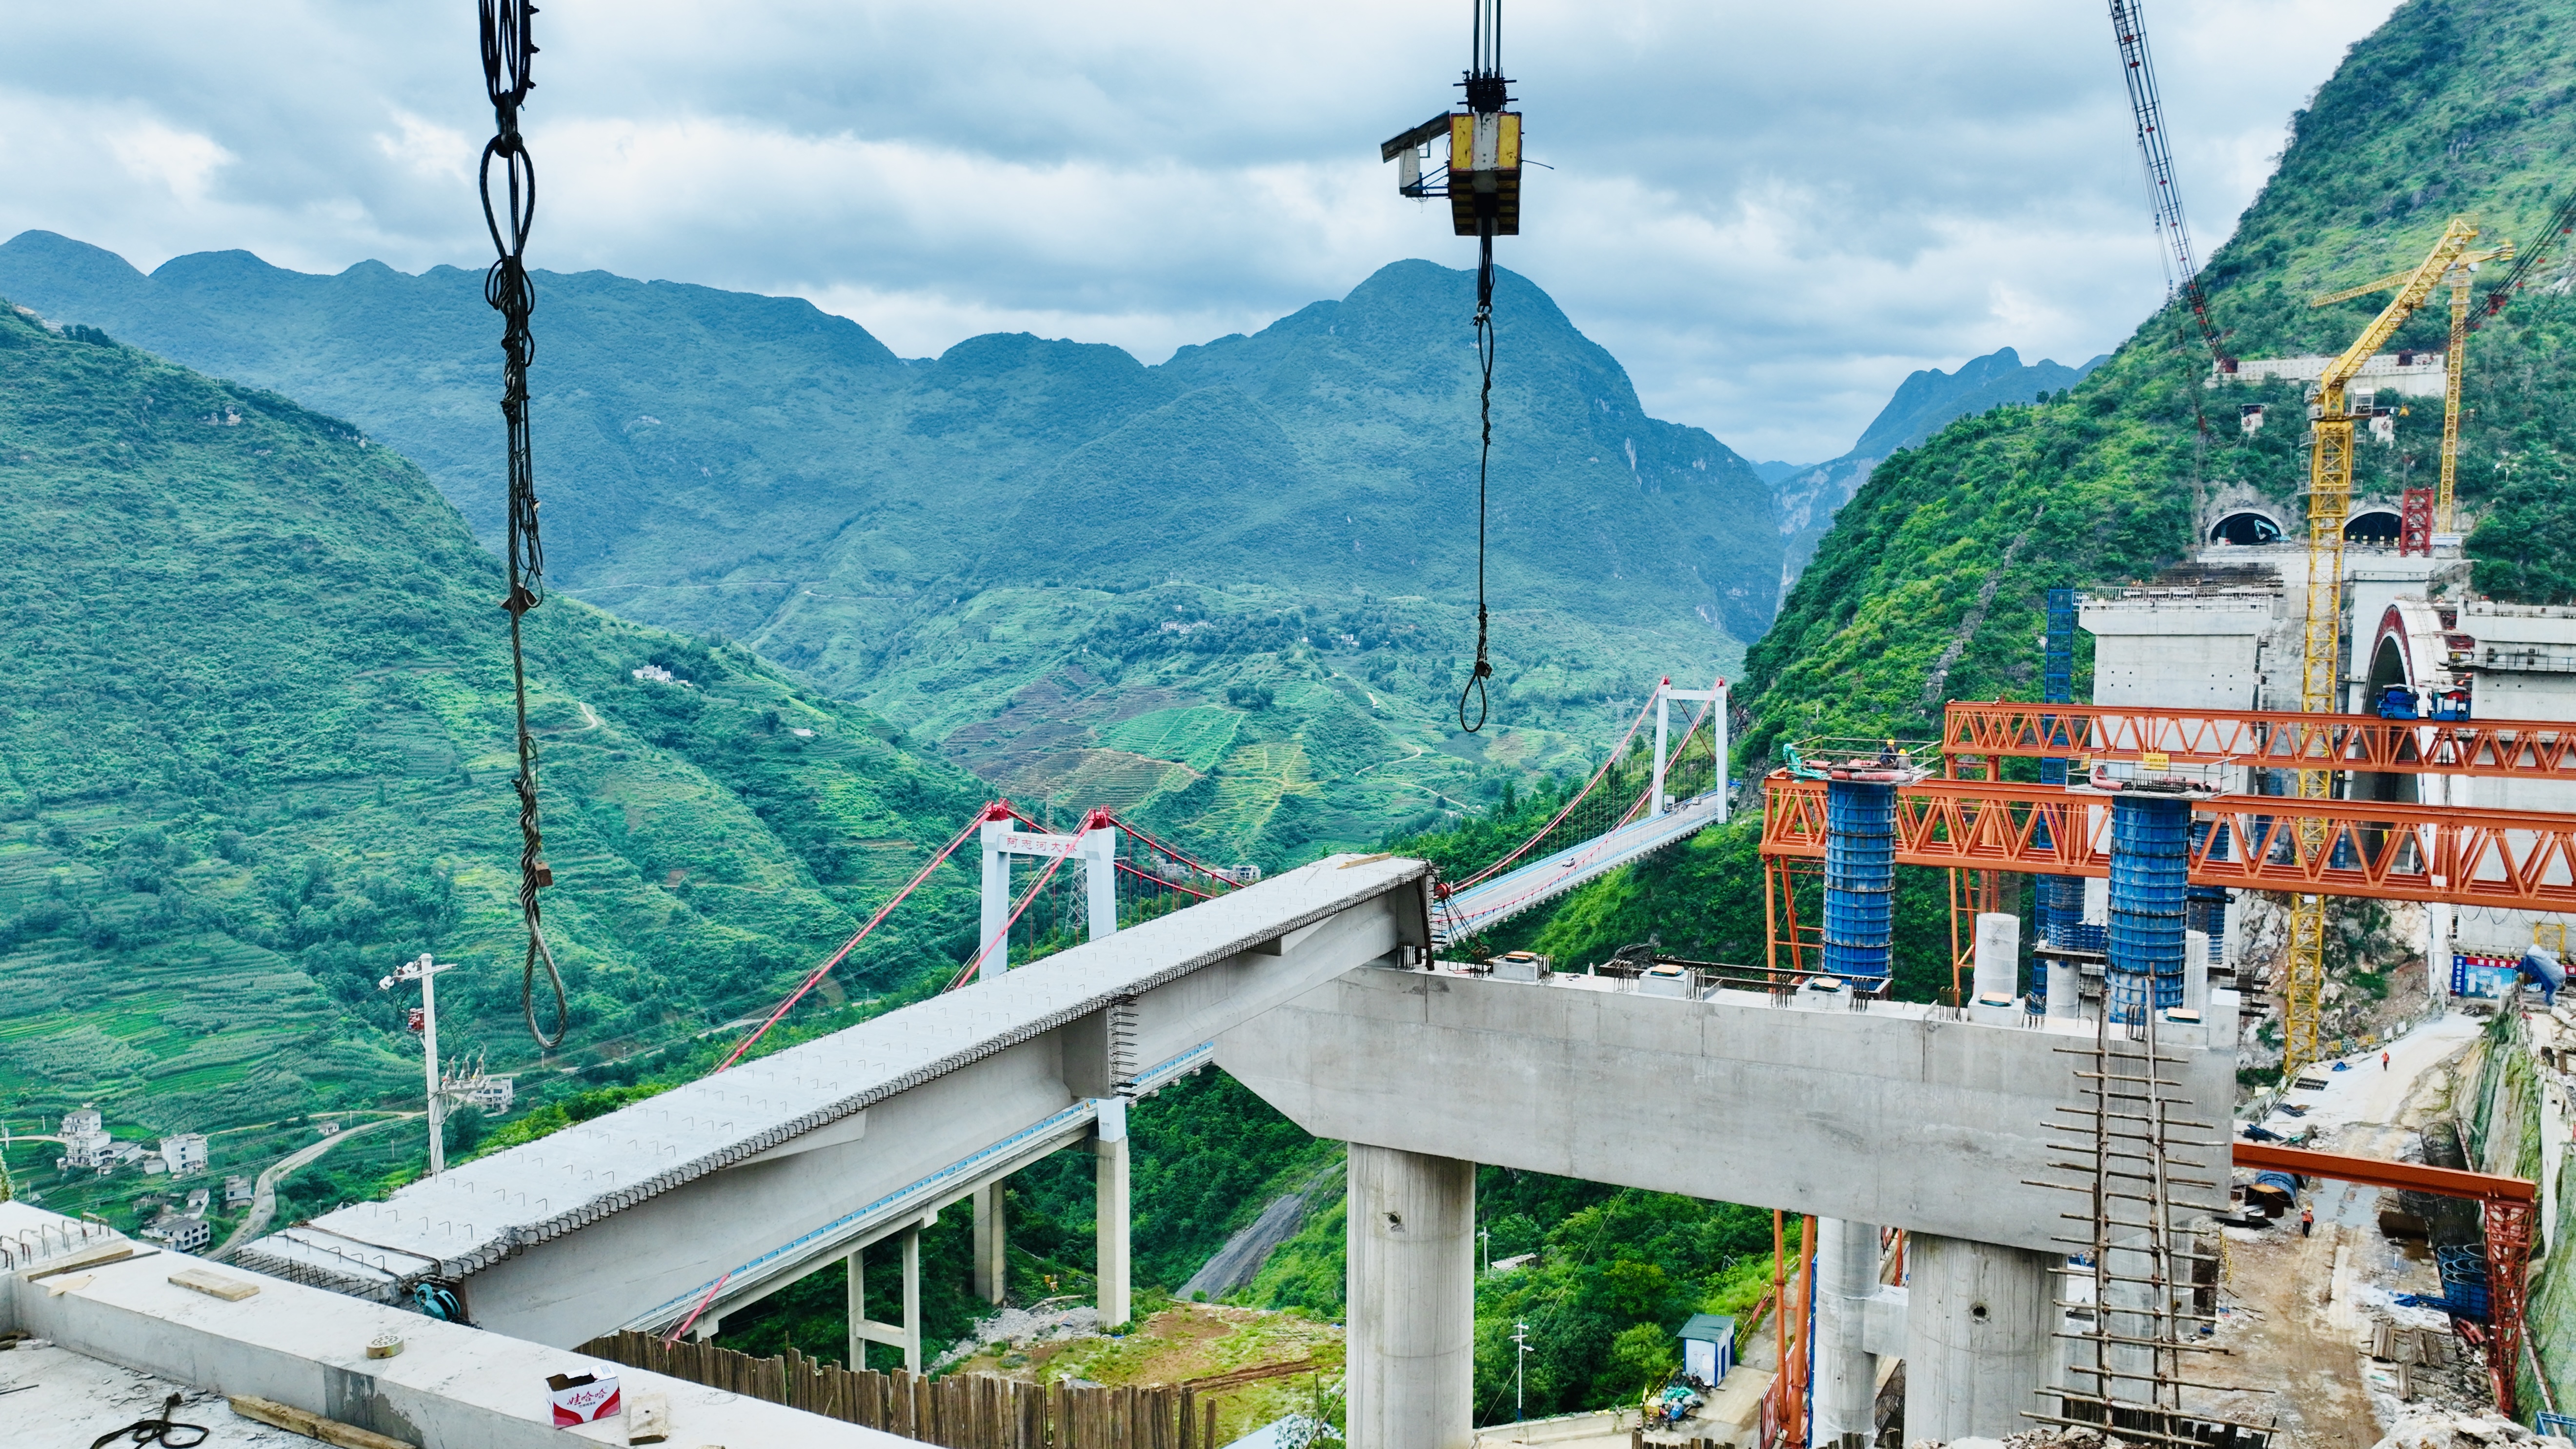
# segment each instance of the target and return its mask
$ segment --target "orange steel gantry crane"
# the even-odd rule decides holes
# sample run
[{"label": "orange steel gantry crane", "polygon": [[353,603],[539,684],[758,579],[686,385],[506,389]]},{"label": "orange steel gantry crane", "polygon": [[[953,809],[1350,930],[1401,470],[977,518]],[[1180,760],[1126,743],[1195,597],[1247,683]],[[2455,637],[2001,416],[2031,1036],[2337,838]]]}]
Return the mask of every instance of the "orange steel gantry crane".
[{"label": "orange steel gantry crane", "polygon": [[1946,706],[1942,744],[1946,773],[1954,778],[1991,778],[1998,758],[2066,758],[2105,762],[2147,762],[2156,757],[2169,766],[2243,765],[2267,768],[2340,770],[2367,773],[2454,775],[2576,782],[2576,723],[2498,719],[2445,721],[2385,719],[2374,715],[2320,715],[2275,711],[2235,711],[1999,701],[1952,701]]},{"label": "orange steel gantry crane", "polygon": [[[2349,347],[2323,370],[2311,408],[2311,468],[2308,504],[2309,542],[2301,692],[2302,713],[2334,713],[2338,704],[2344,540],[2352,487],[2354,420],[2346,410],[2346,385],[2419,307],[2476,240],[2478,229],[2465,217],[2453,217],[2429,253],[2398,286],[2397,294]],[[2320,894],[2300,894],[2292,909],[2281,989],[2286,1075],[2318,1059],[2317,1024],[2324,977],[2324,900]],[[2297,772],[2299,797],[2323,801],[2332,791],[2332,770],[2308,767]],[[2323,822],[2311,821],[2301,827],[2310,848],[2322,848]]]},{"label": "orange steel gantry crane", "polygon": [[[1954,700],[1944,712],[1944,774],[1898,792],[1897,862],[1961,870],[2100,876],[2109,873],[2102,800],[2055,787],[1995,780],[2001,758],[2069,758],[2090,763],[2135,762],[2158,768],[2236,764],[2275,768],[2576,781],[2576,724],[2532,721],[2396,721],[2367,716]],[[2195,885],[2576,912],[2576,815],[2277,796],[2225,795],[2196,806],[2196,817],[2214,827],[2199,833],[2188,868]],[[1822,784],[1777,771],[1767,782],[1763,852],[1770,969],[1810,970],[1816,929],[1797,908],[1797,886],[1825,851]]]}]

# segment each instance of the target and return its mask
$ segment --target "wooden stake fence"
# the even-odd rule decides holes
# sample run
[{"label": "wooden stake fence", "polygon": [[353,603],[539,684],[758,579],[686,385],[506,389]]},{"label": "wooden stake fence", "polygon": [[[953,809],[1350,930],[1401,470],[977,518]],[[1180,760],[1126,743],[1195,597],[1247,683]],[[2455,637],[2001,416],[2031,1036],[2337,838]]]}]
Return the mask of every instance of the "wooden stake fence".
[{"label": "wooden stake fence", "polygon": [[665,1341],[654,1335],[625,1331],[583,1344],[579,1353],[953,1449],[1215,1449],[1216,1404],[1201,1405],[1192,1387],[1073,1388],[1062,1385],[1036,1385],[992,1375],[952,1375],[938,1380],[902,1372],[853,1371],[804,1357],[791,1347],[784,1356],[763,1359],[706,1343]]}]

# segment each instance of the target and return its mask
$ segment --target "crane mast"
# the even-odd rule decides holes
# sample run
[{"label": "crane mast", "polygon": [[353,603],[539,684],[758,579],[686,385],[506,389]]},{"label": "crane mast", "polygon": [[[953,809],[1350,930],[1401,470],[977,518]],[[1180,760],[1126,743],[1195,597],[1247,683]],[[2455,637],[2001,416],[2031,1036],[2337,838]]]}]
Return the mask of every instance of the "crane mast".
[{"label": "crane mast", "polygon": [[[2461,262],[2478,231],[2465,217],[2454,217],[2427,256],[2398,282],[2396,295],[2343,353],[2323,369],[2311,407],[2312,433],[2306,614],[2304,622],[2301,709],[2308,713],[2336,712],[2345,526],[2351,499],[2354,421],[2346,408],[2346,385]],[[2321,895],[2303,894],[2294,899],[2282,984],[2284,1079],[2294,1080],[2301,1069],[2319,1059],[2319,1023],[2324,975],[2324,901]],[[2301,770],[2297,775],[2300,798],[2327,798],[2332,790],[2331,770]],[[2301,822],[2300,848],[2307,859],[2328,848],[2322,822]]]}]

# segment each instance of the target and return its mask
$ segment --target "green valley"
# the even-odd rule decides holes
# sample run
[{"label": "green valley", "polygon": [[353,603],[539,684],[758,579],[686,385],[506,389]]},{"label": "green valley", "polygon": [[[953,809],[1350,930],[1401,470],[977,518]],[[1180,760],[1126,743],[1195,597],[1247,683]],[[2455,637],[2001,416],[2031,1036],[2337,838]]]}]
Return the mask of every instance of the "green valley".
[{"label": "green valley", "polygon": [[[1625,372],[1524,278],[1502,277],[1492,557],[1497,729],[1463,737],[1453,709],[1473,649],[1475,401],[1468,273],[1403,261],[1252,336],[1225,337],[1146,368],[1118,349],[1018,336],[971,337],[936,359],[899,360],[857,325],[799,302],[593,274],[541,274],[534,421],[552,564],[565,592],[627,618],[735,641],[892,721],[1035,809],[1130,808],[1199,849],[1275,867],[1479,805],[1508,779],[1577,768],[1660,675],[1699,679],[1733,668],[1770,616],[1780,552],[1767,491],[1745,462],[1704,432],[1645,418]],[[146,277],[99,248],[32,231],[0,247],[0,292],[40,311],[334,412],[414,459],[488,540],[497,524],[500,428],[490,399],[494,336],[477,274],[444,267],[411,277],[370,262],[329,278],[286,272],[241,252],[178,257]],[[1212,758],[1140,752],[1124,718],[1174,707],[1234,711],[1237,746]]]}]

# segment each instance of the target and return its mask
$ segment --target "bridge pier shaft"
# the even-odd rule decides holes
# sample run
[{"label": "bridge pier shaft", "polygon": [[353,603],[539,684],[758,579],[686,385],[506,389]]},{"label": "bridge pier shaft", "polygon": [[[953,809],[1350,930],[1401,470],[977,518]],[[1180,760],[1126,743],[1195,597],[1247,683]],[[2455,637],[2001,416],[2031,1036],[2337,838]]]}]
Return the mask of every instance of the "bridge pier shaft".
[{"label": "bridge pier shaft", "polygon": [[1006,1234],[1004,1181],[996,1180],[975,1190],[973,1197],[973,1259],[974,1291],[979,1300],[998,1305],[1004,1301],[1007,1285]]},{"label": "bridge pier shaft", "polygon": [[1348,1424],[1350,1449],[1467,1449],[1473,1438],[1475,1163],[1352,1142],[1348,1147]]},{"label": "bridge pier shaft", "polygon": [[848,1366],[854,1370],[865,1367],[865,1344],[873,1342],[901,1349],[906,1370],[918,1374],[922,1368],[920,1285],[920,1233],[937,1218],[933,1215],[906,1227],[895,1236],[900,1246],[902,1324],[891,1324],[868,1319],[865,1312],[865,1245],[853,1249],[846,1257],[847,1286]]},{"label": "bridge pier shaft", "polygon": [[2062,1258],[2029,1250],[1916,1232],[1908,1237],[1905,1439],[1946,1441],[1966,1437],[2000,1438],[2032,1427],[2024,1412],[2043,1409],[2040,1391],[2048,1386],[2056,1356],[2052,1330],[2059,1320],[2052,1269]]},{"label": "bridge pier shaft", "polygon": [[1865,1348],[1866,1306],[1878,1287],[1880,1231],[1874,1225],[1821,1216],[1817,1258],[1818,1316],[1812,1444],[1842,1443],[1847,1435],[1858,1434],[1867,1442],[1875,1442],[1876,1359]]},{"label": "bridge pier shaft", "polygon": [[1104,1328],[1127,1322],[1131,1315],[1130,1278],[1129,1150],[1123,1098],[1104,1099],[1094,1136],[1096,1205],[1095,1210],[1096,1303]]}]

